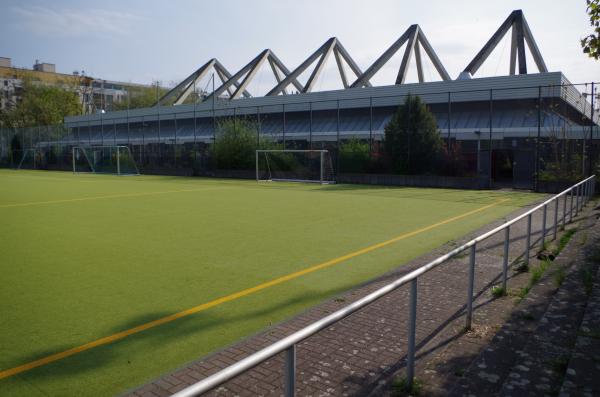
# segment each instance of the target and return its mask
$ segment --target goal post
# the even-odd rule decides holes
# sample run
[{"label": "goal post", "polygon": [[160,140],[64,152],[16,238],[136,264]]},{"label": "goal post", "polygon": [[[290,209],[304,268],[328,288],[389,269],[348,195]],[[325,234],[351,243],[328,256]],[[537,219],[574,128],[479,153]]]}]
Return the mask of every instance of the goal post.
[{"label": "goal post", "polygon": [[269,181],[308,182],[326,184],[330,184],[335,183],[335,175],[331,158],[331,153],[327,150],[283,150],[269,149],[271,150],[256,150],[256,182]]},{"label": "goal post", "polygon": [[74,173],[97,173],[123,175],[139,175],[139,171],[129,147],[122,145],[117,145],[113,146],[91,146],[87,147],[81,146],[74,146],[72,149],[72,165]]}]

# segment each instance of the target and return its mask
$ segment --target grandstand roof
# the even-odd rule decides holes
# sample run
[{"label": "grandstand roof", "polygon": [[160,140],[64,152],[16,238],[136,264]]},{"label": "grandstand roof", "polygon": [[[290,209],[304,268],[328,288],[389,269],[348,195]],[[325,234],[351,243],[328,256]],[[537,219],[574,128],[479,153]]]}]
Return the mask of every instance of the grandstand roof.
[{"label": "grandstand roof", "polygon": [[[238,71],[231,74],[214,58],[195,71],[159,100],[154,107],[102,114],[71,117],[65,119],[66,124],[72,126],[82,122],[92,125],[115,121],[128,117],[144,117],[145,121],[217,116],[228,116],[260,113],[265,114],[297,111],[360,108],[376,108],[398,106],[408,94],[420,96],[426,104],[515,100],[546,98],[559,98],[571,108],[585,116],[589,116],[591,108],[587,100],[566,78],[561,72],[549,72],[521,10],[515,10],[506,19],[456,80],[452,80],[419,25],[412,25],[379,57],[363,73],[337,38],[330,38],[295,69],[291,71],[268,49],[263,51]],[[506,76],[475,78],[477,71],[508,31],[512,31],[511,44],[510,73]],[[335,57],[344,89],[312,92],[325,62],[332,53]],[[404,52],[395,85],[373,87],[370,80],[393,55],[404,46]],[[269,65],[277,81],[277,85],[261,97],[253,97],[246,89],[258,70],[266,61]],[[196,83],[213,67],[223,83],[213,93],[192,104],[184,104],[185,99],[192,93]],[[421,49],[427,55],[441,77],[441,81],[425,82],[422,68]],[[414,55],[419,83],[406,84],[405,79],[410,60]],[[528,47],[540,73],[528,74],[525,52]],[[299,75],[308,71],[314,65],[306,84],[302,85],[297,79]],[[346,73],[347,67],[355,76],[354,82],[350,82]],[[293,85],[299,93],[291,96],[286,90]]]}]

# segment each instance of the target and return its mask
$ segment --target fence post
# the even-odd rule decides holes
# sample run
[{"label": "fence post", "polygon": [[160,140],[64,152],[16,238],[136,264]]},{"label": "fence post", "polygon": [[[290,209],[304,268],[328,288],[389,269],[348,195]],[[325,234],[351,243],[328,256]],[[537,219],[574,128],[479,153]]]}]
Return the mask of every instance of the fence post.
[{"label": "fence post", "polygon": [[293,345],[287,349],[285,353],[285,373],[284,378],[285,388],[284,392],[286,397],[295,397],[295,378],[296,356],[296,347],[297,346]]},{"label": "fence post", "polygon": [[504,251],[503,262],[502,284],[502,288],[505,294],[507,290],[507,275],[508,271],[509,253],[510,230],[510,226],[505,227]]},{"label": "fence post", "polygon": [[554,218],[553,237],[553,241],[556,240],[557,236],[558,218],[558,213],[559,207],[558,209],[559,203],[559,198],[556,198],[555,201]]},{"label": "fence post", "polygon": [[547,217],[547,203],[543,208],[543,212],[542,231],[542,238],[541,236],[542,247],[544,246],[546,233]]},{"label": "fence post", "polygon": [[417,277],[411,281],[410,295],[410,299],[408,333],[407,367],[406,384],[408,390],[412,389],[414,377],[415,346],[416,336],[416,322],[417,300]]},{"label": "fence post", "polygon": [[526,242],[525,261],[526,265],[529,265],[530,246],[531,240],[531,232],[532,214],[530,213],[527,218],[527,229]]},{"label": "fence post", "polygon": [[474,285],[475,267],[476,243],[471,246],[470,257],[469,274],[467,303],[466,307],[467,311],[466,316],[466,322],[465,329],[467,330],[471,329],[472,321],[472,310]]}]

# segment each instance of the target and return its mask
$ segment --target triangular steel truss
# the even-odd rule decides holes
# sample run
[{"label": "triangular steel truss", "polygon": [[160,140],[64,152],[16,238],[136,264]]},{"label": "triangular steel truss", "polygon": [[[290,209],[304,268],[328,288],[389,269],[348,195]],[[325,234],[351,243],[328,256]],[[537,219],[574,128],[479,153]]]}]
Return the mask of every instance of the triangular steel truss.
[{"label": "triangular steel truss", "polygon": [[[276,86],[268,92],[266,96],[286,95],[289,86],[293,85],[298,92],[307,93],[312,91],[329,57],[333,52],[344,88],[371,87],[370,79],[406,44],[395,84],[404,84],[406,79],[410,62],[414,53],[419,83],[424,81],[423,66],[421,50],[424,50],[443,81],[452,80],[419,25],[411,26],[363,73],[337,38],[333,37],[329,39],[291,72],[270,49],[266,49],[232,76],[219,61],[213,58],[162,97],[157,104],[162,105],[175,98],[173,105],[182,104],[193,91],[198,81],[204,77],[210,68],[214,68],[222,83],[215,91],[203,99],[220,98],[236,99],[241,96],[250,97],[251,95],[246,89],[262,65],[268,62],[277,82]],[[526,43],[540,72],[548,72],[547,68],[525,18],[521,10],[514,10],[465,69],[459,78],[474,75],[505,35],[512,29],[510,64],[510,74],[515,75],[517,62],[519,66],[519,74],[527,74],[526,55]],[[298,77],[316,63],[305,85],[298,82]],[[346,72],[346,65],[357,78],[350,84]]]},{"label": "triangular steel truss", "polygon": [[507,33],[512,28],[510,66],[510,75],[515,75],[517,60],[518,58],[519,74],[527,74],[525,47],[526,42],[539,72],[548,72],[546,65],[535,41],[522,11],[523,10],[514,10],[508,17],[464,70],[463,73],[469,73],[470,76],[474,75]]},{"label": "triangular steel truss", "polygon": [[331,53],[334,53],[338,69],[344,88],[348,88],[349,86],[343,63],[345,62],[354,74],[358,77],[362,74],[361,70],[337,38],[333,37],[326,41],[323,45],[312,54],[299,66],[287,76],[284,80],[280,82],[271,90],[265,96],[274,96],[284,92],[288,85],[291,83],[310,66],[317,60],[317,63],[310,76],[305,86],[299,89],[299,92],[306,93],[311,92],[322,71],[325,64]]},{"label": "triangular steel truss", "polygon": [[[290,73],[288,69],[270,49],[267,49],[262,52],[246,65],[227,80],[210,95],[204,100],[209,100],[213,95],[217,98],[227,91],[234,85],[237,87],[234,92],[229,94],[229,99],[237,99],[252,80],[264,62],[267,60],[278,83],[282,81],[282,74],[284,80],[288,79]],[[302,90],[302,85],[293,77],[290,81],[298,90]],[[244,76],[241,84],[238,80]]]},{"label": "triangular steel truss", "polygon": [[395,42],[365,71],[351,86],[352,88],[365,86],[369,85],[369,81],[391,58],[407,41],[407,46],[406,46],[395,84],[403,84],[406,78],[410,61],[413,54],[415,54],[418,78],[419,82],[424,82],[422,62],[420,47],[423,47],[427,55],[441,77],[445,81],[450,80],[450,77],[424,34],[418,25],[415,24],[409,27],[399,39]]},{"label": "triangular steel truss", "polygon": [[[204,77],[205,77],[210,69],[214,68],[220,80],[224,83],[232,77],[229,71],[215,58],[213,58],[190,75],[175,87],[162,96],[155,105],[162,105],[169,102],[170,99],[175,98],[173,105],[180,105],[185,101],[194,90],[197,83]],[[246,98],[251,96],[249,92],[243,89],[243,94]],[[232,95],[233,91],[229,90],[229,94]],[[235,84],[235,88],[238,88],[239,84]]]}]

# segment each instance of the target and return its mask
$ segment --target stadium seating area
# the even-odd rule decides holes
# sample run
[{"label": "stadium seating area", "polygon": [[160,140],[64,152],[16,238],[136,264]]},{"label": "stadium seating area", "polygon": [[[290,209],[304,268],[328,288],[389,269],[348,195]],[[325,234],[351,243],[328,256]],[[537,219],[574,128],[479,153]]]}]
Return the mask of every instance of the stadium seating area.
[{"label": "stadium seating area", "polygon": [[[87,142],[95,144],[107,143],[146,142],[180,143],[213,138],[213,117],[201,117],[194,122],[193,118],[179,119],[176,122],[172,119],[160,120],[160,127],[157,121],[134,121],[126,123],[105,124],[101,126],[82,126],[72,129],[70,133],[61,140],[65,143],[74,142]],[[323,135],[334,136],[338,131],[336,111],[313,112],[312,121],[308,112],[297,112],[285,113],[285,133],[294,136],[311,134],[315,136]],[[342,136],[357,133],[367,133],[371,131],[376,135],[382,134],[392,115],[392,110],[374,112],[372,122],[367,109],[340,112],[339,131]],[[447,130],[449,121],[451,129],[471,129],[475,130],[489,128],[489,111],[457,111],[451,113],[450,121],[446,112],[434,112],[440,130]],[[493,111],[492,128],[532,128],[537,126],[537,113],[523,109]],[[262,114],[258,125],[262,134],[277,136],[284,132],[282,113]],[[559,128],[567,124],[567,120],[558,114],[543,114],[542,121],[542,128]],[[252,120],[257,120],[256,116],[252,116]]]}]

